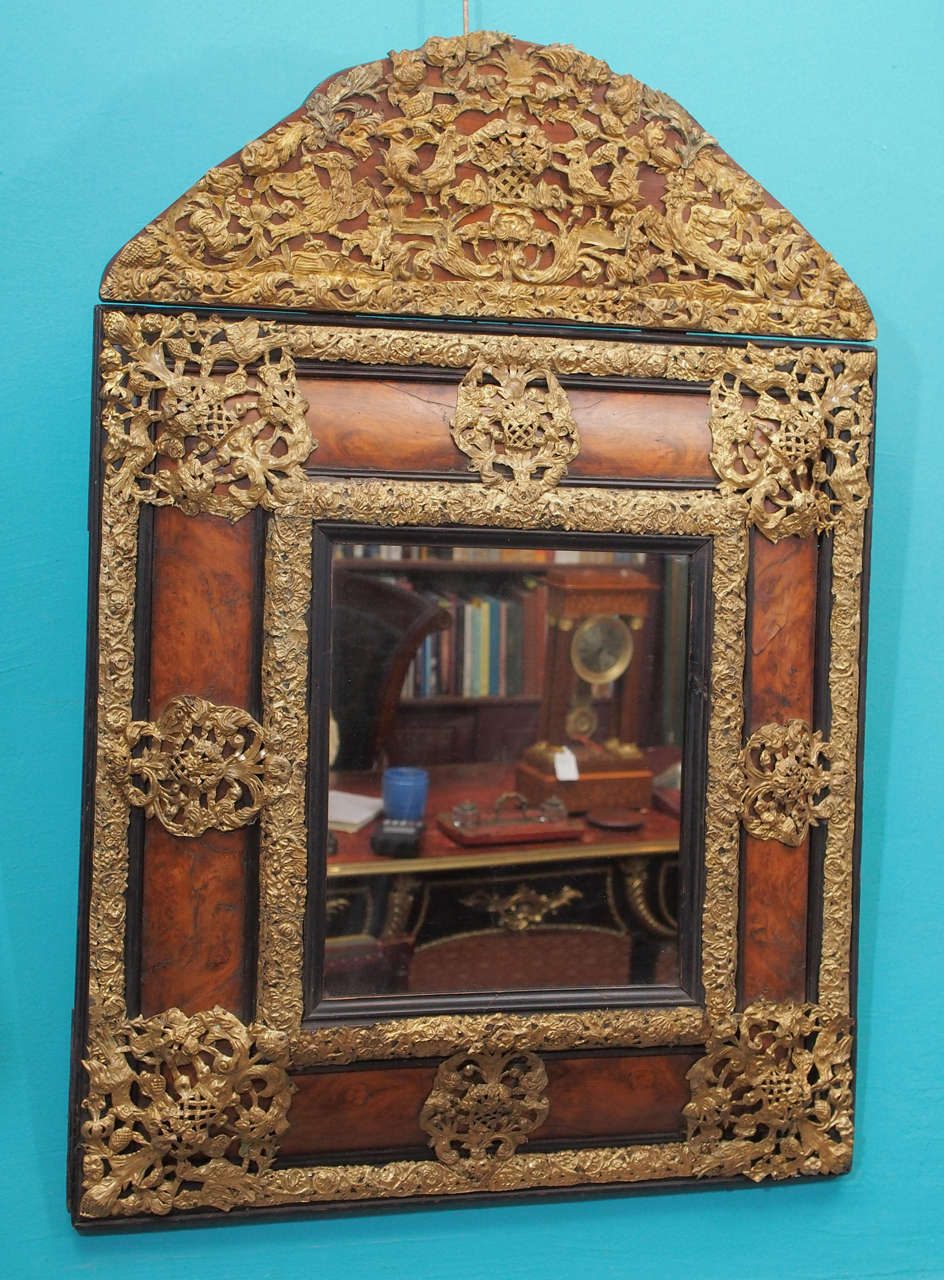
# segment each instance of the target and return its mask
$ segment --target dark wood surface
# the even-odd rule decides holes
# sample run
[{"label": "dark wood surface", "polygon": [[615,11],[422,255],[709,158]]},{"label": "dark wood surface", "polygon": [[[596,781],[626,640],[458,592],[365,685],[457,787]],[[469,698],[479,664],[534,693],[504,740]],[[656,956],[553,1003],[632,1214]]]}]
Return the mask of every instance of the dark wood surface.
[{"label": "dark wood surface", "polygon": [[[196,838],[173,837],[153,818],[145,826],[142,885],[140,999],[142,1012],[149,1014],[174,1006],[193,1012],[219,1004],[245,1016],[250,1007],[248,924],[256,832],[252,828],[223,833],[211,830]],[[168,506],[155,511],[151,619],[150,717],[157,717],[168,700],[178,693],[194,694],[216,703],[254,709],[257,658],[253,604],[256,597],[256,521],[250,517],[234,524],[212,517],[191,518]]]},{"label": "dark wood surface", "polygon": [[[547,1141],[632,1137],[638,1135],[677,1134],[682,1128],[682,1109],[690,1096],[685,1075],[699,1054],[691,1052],[548,1058],[545,1063],[552,1106],[547,1119],[529,1140],[529,1147]],[[296,1076],[289,1131],[280,1139],[280,1155],[285,1158],[427,1147],[428,1137],[419,1125],[420,1111],[434,1083],[436,1067],[432,1064],[383,1065],[350,1071],[326,1071]]]},{"label": "dark wood surface", "polygon": [[[456,381],[444,374],[443,381],[365,378],[354,387],[349,377],[299,377],[299,388],[309,403],[307,418],[318,446],[308,464],[315,469],[332,468],[468,473],[468,458],[453,444],[448,427],[456,406]],[[567,469],[569,478],[654,478],[715,483],[709,460],[708,392],[619,390],[567,387],[567,395],[581,435],[580,452]]]},{"label": "dark wood surface", "polygon": [[[783,723],[794,717],[812,721],[816,594],[817,547],[815,538],[786,538],[776,544],[755,532],[752,538],[754,592],[748,655],[749,732],[768,722]],[[743,849],[743,899],[741,993],[745,1003],[763,996],[772,1000],[804,1000],[806,988],[809,840],[795,848],[745,835]]]}]

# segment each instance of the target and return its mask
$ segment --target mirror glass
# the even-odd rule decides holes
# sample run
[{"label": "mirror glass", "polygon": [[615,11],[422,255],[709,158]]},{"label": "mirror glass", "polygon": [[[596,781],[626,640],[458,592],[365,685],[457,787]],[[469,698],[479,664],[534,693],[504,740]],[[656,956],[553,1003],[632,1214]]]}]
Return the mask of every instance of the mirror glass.
[{"label": "mirror glass", "polygon": [[323,999],[679,985],[680,856],[693,575],[691,554],[494,544],[440,545],[334,542],[332,552],[328,835]]}]

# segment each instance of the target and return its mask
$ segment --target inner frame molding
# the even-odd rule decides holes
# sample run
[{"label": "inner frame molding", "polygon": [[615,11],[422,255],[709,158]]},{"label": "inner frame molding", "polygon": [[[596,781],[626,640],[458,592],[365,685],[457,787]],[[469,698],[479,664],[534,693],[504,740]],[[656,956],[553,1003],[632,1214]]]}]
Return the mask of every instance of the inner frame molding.
[{"label": "inner frame molding", "polygon": [[[88,978],[76,1010],[87,1070],[77,1087],[84,1166],[80,1222],[195,1209],[266,1206],[699,1177],[776,1177],[842,1170],[851,1159],[850,994],[861,596],[875,353],[834,347],[644,343],[351,327],[111,309],[103,312],[100,363],[103,426],[94,797],[89,833]],[[704,1008],[600,1009],[529,1015],[457,1015],[305,1029],[302,1025],[302,936],[307,880],[306,806],[308,613],[311,599],[311,530],[321,520],[338,522],[707,537],[713,543],[711,663],[703,930]],[[207,1138],[182,1125],[180,1108],[135,1127],[128,1072],[179,1062],[222,1027],[243,1043],[224,1011],[207,1011],[196,1029],[175,1009],[146,1020],[128,1016],[126,977],[129,856],[128,731],[134,719],[134,643],[141,512],[151,504],[238,520],[257,507],[267,511],[261,725],[267,754],[260,808],[260,911],[256,1009],[238,1074],[226,1077],[227,1098],[262,1070],[277,1105],[244,1166],[229,1168],[226,1100],[212,1093],[216,1127]],[[469,369],[482,359],[549,366],[557,372],[704,383],[709,387],[716,488],[685,490],[582,485],[570,479],[540,490],[468,480],[344,479],[320,476],[295,379],[298,363]],[[471,1180],[434,1160],[286,1168],[272,1166],[290,1097],[288,1072],[347,1061],[704,1044],[693,1086],[686,1141],[543,1153],[518,1150]],[[738,1006],[738,849],[750,793],[744,752],[745,611],[752,537],[778,538],[819,533],[830,560],[826,722],[811,727],[829,741],[820,951],[814,1004]],[[749,1137],[725,1066],[735,1056],[768,1102],[763,1139]],[[815,1089],[801,1084],[807,1044],[821,1044],[824,1070]],[[781,807],[814,803],[774,777]],[[191,1172],[210,1158],[224,1163],[193,1192]],[[193,1086],[185,1063],[175,1078],[184,1094]],[[141,1159],[121,1163],[129,1141]],[[813,1130],[819,1145],[796,1152]]]},{"label": "inner frame molding", "polygon": [[[746,525],[727,500],[715,492],[617,491],[568,487],[555,502],[523,502],[516,489],[494,496],[482,485],[389,480],[379,481],[311,480],[290,513],[277,513],[270,523],[266,557],[266,629],[263,668],[264,727],[281,755],[290,754],[298,771],[293,801],[281,796],[263,816],[260,858],[260,936],[257,1008],[266,1023],[289,1035],[304,1066],[369,1059],[440,1056],[479,1048],[497,1036],[527,1050],[688,1044],[703,1038],[706,1018],[728,1016],[734,1009],[737,950],[738,811],[748,544]],[[712,538],[711,590],[713,623],[710,643],[711,694],[708,727],[704,905],[702,915],[702,977],[706,1007],[591,1009],[574,1013],[504,1014],[498,1029],[495,1014],[408,1017],[303,1030],[303,936],[308,878],[308,855],[301,781],[307,771],[307,718],[298,700],[307,694],[308,634],[303,622],[309,602],[296,588],[310,582],[311,521],[369,522],[380,528],[446,525],[457,528],[578,529],[584,532]]]}]

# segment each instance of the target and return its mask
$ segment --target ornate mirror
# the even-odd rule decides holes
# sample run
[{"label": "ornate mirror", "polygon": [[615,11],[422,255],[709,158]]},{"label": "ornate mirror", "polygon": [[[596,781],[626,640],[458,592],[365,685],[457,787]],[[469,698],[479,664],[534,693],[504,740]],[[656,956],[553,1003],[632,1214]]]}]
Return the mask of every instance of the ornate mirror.
[{"label": "ornate mirror", "polygon": [[862,294],[806,231],[673,101],[578,51],[479,32],[357,67],[328,80],[292,115],[203,178],[120,251],[105,272],[96,326],[98,410],[91,666],[70,1182],[74,1220],[80,1228],[369,1202],[838,1174],[851,1164],[854,905],[863,580],[868,520],[874,326]]}]

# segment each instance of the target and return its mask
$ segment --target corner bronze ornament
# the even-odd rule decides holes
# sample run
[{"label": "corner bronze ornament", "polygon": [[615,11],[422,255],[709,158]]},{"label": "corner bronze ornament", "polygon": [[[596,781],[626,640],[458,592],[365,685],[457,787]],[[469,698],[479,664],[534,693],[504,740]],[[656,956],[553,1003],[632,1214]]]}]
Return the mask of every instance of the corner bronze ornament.
[{"label": "corner bronze ornament", "polygon": [[176,1009],[148,1018],[135,1018],[114,1029],[103,1028],[86,1064],[90,1090],[83,1104],[88,1117],[82,1126],[85,1148],[80,1215],[89,1218],[146,1213],[162,1215],[172,1210],[210,1207],[222,1210],[254,1202],[259,1176],[272,1166],[278,1137],[286,1128],[293,1087],[287,1074],[287,1042],[284,1036],[259,1026],[246,1027],[232,1013],[216,1008],[189,1016]]},{"label": "corner bronze ornament", "polygon": [[741,754],[746,783],[742,798],[742,818],[746,831],[761,840],[775,840],[792,847],[799,846],[806,838],[810,827],[829,818],[832,808],[829,790],[832,772],[829,766],[829,744],[803,720],[793,719],[784,724],[771,723],[762,726],[751,735]]},{"label": "corner bronze ornament", "polygon": [[455,1054],[439,1066],[432,1089],[422,1109],[419,1120],[439,1161],[447,1168],[471,1180],[485,1182],[546,1119],[549,1109],[546,1068],[538,1057],[529,1052],[476,1052]]},{"label": "corner bronze ornament", "polygon": [[875,362],[872,351],[845,352],[808,348],[798,351],[777,351],[748,347],[746,354],[711,384],[712,463],[725,493],[744,495],[748,499],[751,522],[773,542],[790,535],[804,536],[833,529],[842,511],[863,513],[869,499],[868,469],[873,395],[869,379]]},{"label": "corner bronze ornament", "polygon": [[219,706],[193,696],[180,695],[170,699],[156,722],[132,721],[123,734],[126,751],[120,765],[129,804],[143,808],[147,817],[156,817],[167,830],[177,836],[198,837],[211,828],[227,832],[254,821],[266,800],[265,781],[267,769],[277,775],[284,764],[277,756],[267,761],[261,726],[243,709]]},{"label": "corner bronze ornament", "polygon": [[684,1110],[694,1171],[699,1176],[743,1175],[754,1181],[847,1171],[851,1162],[853,1129],[852,1108],[851,1022],[848,1017],[831,1015],[812,1004],[776,1005],[761,1001],[735,1016],[715,1023],[703,1057],[687,1073],[693,1095]]},{"label": "corner bronze ornament", "polygon": [[304,483],[302,466],[316,446],[306,423],[307,403],[297,389],[294,362],[280,341],[277,327],[255,319],[227,323],[213,316],[108,313],[105,320],[106,340],[101,354],[102,424],[108,436],[102,455],[121,494],[158,505],[175,504],[189,514],[207,513],[236,519],[258,506],[269,509],[290,502]]},{"label": "corner bronze ornament", "polygon": [[489,363],[479,359],[460,382],[455,414],[450,425],[455,445],[470,457],[470,469],[478,472],[484,485],[502,485],[526,492],[554,489],[579,451],[580,437],[566,394],[551,369]]},{"label": "corner bronze ornament", "polygon": [[478,31],[464,37],[428,39],[423,46],[342,72],[319,87],[298,111],[205,176],[122,249],[105,272],[101,296],[107,300],[243,305],[405,314],[565,319],[658,328],[799,334],[869,339],[875,325],[863,296],[834,259],[673,100],[568,45],[530,45],[498,32]]}]

